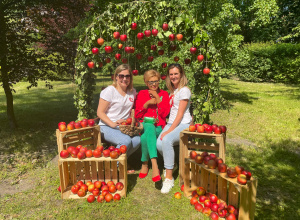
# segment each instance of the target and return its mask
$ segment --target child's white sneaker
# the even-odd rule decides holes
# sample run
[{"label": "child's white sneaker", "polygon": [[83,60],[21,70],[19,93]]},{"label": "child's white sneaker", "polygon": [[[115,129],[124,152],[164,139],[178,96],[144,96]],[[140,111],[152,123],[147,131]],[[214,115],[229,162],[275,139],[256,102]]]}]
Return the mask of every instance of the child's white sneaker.
[{"label": "child's white sneaker", "polygon": [[174,179],[171,180],[166,178],[163,183],[162,190],[161,188],[161,193],[165,193],[163,194],[169,193],[172,188],[174,185]]}]

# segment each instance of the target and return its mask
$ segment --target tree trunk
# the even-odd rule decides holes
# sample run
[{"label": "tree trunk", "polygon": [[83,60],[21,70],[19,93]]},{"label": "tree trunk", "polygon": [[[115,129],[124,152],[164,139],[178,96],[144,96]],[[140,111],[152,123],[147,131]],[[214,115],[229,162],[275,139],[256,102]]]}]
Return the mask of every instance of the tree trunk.
[{"label": "tree trunk", "polygon": [[12,92],[9,83],[8,73],[7,62],[7,55],[6,57],[8,50],[7,51],[6,31],[7,31],[4,7],[4,6],[1,0],[0,3],[0,54],[1,78],[3,83],[3,87],[5,92],[6,97],[7,109],[7,114],[10,127],[13,129],[17,128],[17,125],[14,113],[13,98]]}]

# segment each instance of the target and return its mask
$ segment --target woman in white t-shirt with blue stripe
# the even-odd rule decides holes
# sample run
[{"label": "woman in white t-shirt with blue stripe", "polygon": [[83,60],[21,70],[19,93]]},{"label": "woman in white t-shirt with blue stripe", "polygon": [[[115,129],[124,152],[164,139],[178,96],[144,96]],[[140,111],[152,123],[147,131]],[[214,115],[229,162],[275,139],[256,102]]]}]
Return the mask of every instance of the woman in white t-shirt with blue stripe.
[{"label": "woman in white t-shirt with blue stripe", "polygon": [[133,76],[131,71],[129,65],[123,64],[118,66],[114,74],[114,80],[112,85],[107,87],[100,93],[100,97],[97,111],[97,115],[100,119],[99,123],[101,132],[103,135],[105,140],[113,144],[118,148],[122,145],[127,145],[127,156],[129,157],[140,145],[140,136],[131,137],[128,135],[122,133],[119,129],[119,125],[123,122],[130,117],[131,111],[133,107],[136,95],[136,91],[133,87]]},{"label": "woman in white t-shirt with blue stripe", "polygon": [[182,66],[178,64],[172,64],[168,66],[168,71],[166,81],[166,85],[170,92],[170,103],[171,107],[169,119],[167,124],[164,128],[157,140],[157,148],[160,153],[163,157],[164,161],[164,166],[166,170],[166,174],[161,191],[163,193],[168,193],[174,185],[173,171],[174,165],[175,156],[174,149],[174,145],[178,145],[181,131],[189,127],[189,126],[192,121],[192,117],[189,110],[191,97],[191,93],[190,89],[186,86],[188,82],[187,78],[185,74]]}]

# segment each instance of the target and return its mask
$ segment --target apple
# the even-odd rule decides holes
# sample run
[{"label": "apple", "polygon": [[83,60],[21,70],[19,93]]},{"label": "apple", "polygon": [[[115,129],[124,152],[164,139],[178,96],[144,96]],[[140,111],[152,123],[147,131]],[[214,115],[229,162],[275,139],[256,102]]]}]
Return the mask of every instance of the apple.
[{"label": "apple", "polygon": [[78,196],[80,197],[84,197],[86,195],[86,191],[83,189],[79,189],[77,193]]},{"label": "apple", "polygon": [[206,75],[208,75],[210,73],[210,69],[206,67],[206,68],[203,69],[203,73]]},{"label": "apple", "polygon": [[113,185],[115,185],[113,181],[111,180],[107,182],[107,186],[109,187]]},{"label": "apple", "polygon": [[219,205],[215,203],[214,202],[211,206],[211,210],[214,212],[218,212]]},{"label": "apple", "polygon": [[108,192],[109,186],[107,185],[102,185],[101,187],[101,191],[103,191],[107,190]]},{"label": "apple", "polygon": [[123,44],[118,44],[118,49],[122,49],[123,48]]},{"label": "apple", "polygon": [[144,34],[142,33],[138,33],[137,36],[138,40],[142,40],[144,38]]},{"label": "apple", "polygon": [[205,187],[201,187],[201,186],[196,189],[198,190],[196,190],[198,195],[200,196],[205,195],[206,191],[204,188]]},{"label": "apple", "polygon": [[166,31],[168,30],[168,24],[167,23],[163,23],[162,28],[165,32]]},{"label": "apple", "polygon": [[179,61],[179,57],[177,56],[175,56],[174,59],[175,62],[178,62]]},{"label": "apple", "polygon": [[79,181],[75,184],[81,187],[83,185],[84,185],[83,181]]},{"label": "apple", "polygon": [[214,212],[211,212],[210,217],[209,215],[210,219],[214,220],[218,220],[219,218],[218,214]]},{"label": "apple", "polygon": [[81,123],[80,122],[76,122],[74,125],[75,128],[77,129],[81,128]]},{"label": "apple", "polygon": [[158,46],[163,46],[163,41],[158,41]]},{"label": "apple", "polygon": [[237,165],[235,168],[236,172],[238,175],[242,173],[243,170],[244,172],[244,168],[240,166]]},{"label": "apple", "polygon": [[104,63],[100,62],[98,64],[100,69],[103,65],[103,64]]},{"label": "apple", "polygon": [[205,131],[205,129],[202,125],[197,127],[197,132],[200,133],[204,133]]},{"label": "apple", "polygon": [[198,195],[196,190],[195,190],[193,192],[192,190],[192,195],[190,196],[195,197],[196,197],[197,199]]},{"label": "apple", "polygon": [[101,145],[98,145],[96,148],[96,150],[98,150],[102,153],[104,149],[105,148]]},{"label": "apple", "polygon": [[79,151],[79,152],[86,153],[87,149],[88,151],[87,147],[81,147]]},{"label": "apple", "polygon": [[127,58],[122,58],[122,63],[126,64],[128,62]]},{"label": "apple", "polygon": [[169,36],[169,40],[172,41],[176,40],[175,39],[175,34],[170,34]]},{"label": "apple", "polygon": [[213,124],[212,126],[211,124],[213,131],[219,126],[216,124]]},{"label": "apple", "polygon": [[215,160],[217,157],[216,155],[212,153],[213,154],[208,155],[212,158],[211,159]]},{"label": "apple", "polygon": [[110,46],[105,46],[105,51],[106,53],[110,53],[113,52],[113,48]]},{"label": "apple", "polygon": [[190,125],[189,128],[190,133],[191,132],[195,132],[196,131],[196,127],[194,125]]},{"label": "apple", "polygon": [[86,157],[85,153],[81,152],[80,152],[77,154],[77,158],[80,159],[85,159]]},{"label": "apple", "polygon": [[202,124],[203,127],[206,128],[210,125],[207,124]]},{"label": "apple", "polygon": [[93,192],[92,190],[92,194],[96,197],[99,196],[100,192],[101,191],[97,188],[94,188]]},{"label": "apple", "polygon": [[108,193],[109,195],[109,191],[107,190],[103,190],[101,194],[105,197]]},{"label": "apple", "polygon": [[109,202],[114,199],[113,198],[112,194],[109,193],[105,195],[105,198],[106,202]]},{"label": "apple", "polygon": [[82,184],[80,188],[81,189],[85,191],[86,193],[88,190],[88,186],[86,184]]},{"label": "apple", "polygon": [[240,209],[236,208],[233,213],[234,214],[237,219],[239,215],[239,210]]},{"label": "apple", "polygon": [[244,171],[246,170],[242,171],[242,174],[246,175],[248,181],[249,180],[250,180],[252,175],[250,171]]},{"label": "apple", "polygon": [[190,204],[192,205],[196,205],[194,204],[198,203],[197,198],[196,197],[192,197],[190,200]]},{"label": "apple", "polygon": [[150,30],[146,30],[144,31],[145,37],[150,37],[151,35],[151,31]]},{"label": "apple", "polygon": [[221,129],[222,133],[226,133],[227,129],[226,126],[222,125],[218,127]]},{"label": "apple", "polygon": [[114,39],[119,39],[120,37],[120,33],[118,32],[114,32],[113,35]]},{"label": "apple", "polygon": [[236,171],[234,167],[230,167],[227,169],[227,173],[228,177],[233,178],[235,178],[237,175]]},{"label": "apple", "polygon": [[95,188],[100,189],[101,187],[101,182],[99,181],[95,181],[94,184]]},{"label": "apple", "polygon": [[198,203],[194,204],[195,209],[199,212],[202,212],[203,210],[203,208],[202,204],[201,204],[197,202]]},{"label": "apple", "polygon": [[88,191],[92,193],[92,192],[95,188],[94,184],[92,183],[88,185]]},{"label": "apple", "polygon": [[236,216],[232,213],[230,213],[230,214],[226,216],[226,220],[236,220]]},{"label": "apple", "polygon": [[87,121],[81,121],[81,123],[80,123],[82,128],[89,126],[88,125]]},{"label": "apple", "polygon": [[207,164],[209,169],[215,169],[217,166],[217,164],[215,160],[211,159],[207,162],[209,163]]},{"label": "apple", "polygon": [[218,165],[218,169],[220,173],[225,173],[227,170],[227,165],[224,163],[219,163]]},{"label": "apple", "polygon": [[121,58],[121,54],[117,53],[116,55],[115,53],[115,58],[116,60],[120,60]]},{"label": "apple", "polygon": [[102,203],[105,199],[106,198],[102,195],[99,195],[97,198],[97,202]]},{"label": "apple", "polygon": [[204,207],[202,213],[207,216],[210,216],[211,213],[211,209],[208,207]]},{"label": "apple", "polygon": [[127,146],[125,145],[121,145],[120,148],[119,148],[123,155],[124,154],[127,152]]},{"label": "apple", "polygon": [[195,47],[191,47],[190,49],[190,53],[193,54],[195,54],[197,52],[197,48]]},{"label": "apple", "polygon": [[204,157],[203,157],[199,154],[197,154],[195,158],[195,162],[199,164],[202,164],[204,159]]},{"label": "apple", "polygon": [[242,185],[246,185],[247,183],[247,178],[245,174],[238,174],[237,178],[237,182],[241,184]]},{"label": "apple", "polygon": [[190,157],[191,159],[195,159],[195,158],[197,154],[197,152],[195,151],[191,151],[190,153]]},{"label": "apple", "polygon": [[149,62],[152,62],[154,58],[152,57],[154,56],[148,56],[148,58],[147,58]]},{"label": "apple", "polygon": [[61,131],[66,131],[67,127],[65,124],[60,124],[59,126],[58,124],[58,129]]},{"label": "apple", "polygon": [[212,128],[209,124],[205,129],[205,132],[208,133],[212,133]]},{"label": "apple", "polygon": [[115,185],[111,185],[110,187],[109,185],[109,192],[111,193],[115,193],[117,190]]},{"label": "apple", "polygon": [[94,62],[90,61],[92,62],[88,62],[88,64],[87,64],[90,69],[93,69],[95,66]]},{"label": "apple", "polygon": [[120,194],[116,193],[113,197],[114,202],[115,201],[119,201],[121,198]]},{"label": "apple", "polygon": [[107,149],[103,151],[103,156],[105,157],[109,157],[110,155],[110,150]]},{"label": "apple", "polygon": [[158,51],[158,55],[163,55],[164,54],[164,50],[162,49]]},{"label": "apple", "polygon": [[187,57],[184,61],[186,65],[190,64],[191,60],[188,58]]},{"label": "apple", "polygon": [[218,198],[215,194],[211,194],[209,198],[211,203],[217,203],[218,199]]},{"label": "apple", "polygon": [[137,28],[137,24],[133,22],[132,24],[131,22],[131,28],[132,30],[136,30]]},{"label": "apple", "polygon": [[67,126],[67,130],[73,130],[75,128],[73,124],[68,124]]},{"label": "apple", "polygon": [[77,145],[76,148],[78,151],[79,153],[80,149],[80,148],[84,147],[81,145]]},{"label": "apple", "polygon": [[115,151],[111,151],[110,153],[110,157],[113,159],[117,159],[119,156],[117,152]]},{"label": "apple", "polygon": [[161,77],[162,80],[165,80],[167,76],[164,74],[162,74]]},{"label": "apple", "polygon": [[221,128],[218,127],[214,129],[214,133],[217,134],[222,134],[222,132]]},{"label": "apple", "polygon": [[93,151],[91,150],[87,150],[86,153],[86,157],[89,158],[93,156]]},{"label": "apple", "polygon": [[[127,40],[127,35],[123,34],[125,35],[121,35],[120,38],[120,39],[122,42],[126,42]],[[123,45],[122,44],[122,46],[123,46]],[[119,49],[120,49],[120,48],[119,47]]]},{"label": "apple", "polygon": [[181,199],[182,195],[180,192],[176,192],[174,195],[175,198],[177,199]]},{"label": "apple", "polygon": [[95,47],[92,49],[92,53],[96,55],[97,54],[99,53],[99,49]]},{"label": "apple", "polygon": [[93,203],[95,200],[95,196],[94,195],[90,195],[87,197],[87,201],[90,203]]},{"label": "apple", "polygon": [[163,63],[161,64],[162,68],[166,68],[167,67],[167,63]]},{"label": "apple", "polygon": [[[217,205],[219,205],[219,209],[223,209],[227,209],[227,205],[226,202],[222,201],[224,202],[221,202]],[[228,210],[226,210],[226,211],[227,211]]]},{"label": "apple", "polygon": [[131,49],[129,46],[126,46],[124,50],[125,50],[126,53],[130,53]]},{"label": "apple", "polygon": [[69,152],[66,150],[62,150],[60,153],[60,157],[64,159],[69,157]]},{"label": "apple", "polygon": [[197,131],[198,126],[202,126],[201,125],[200,123],[196,123],[195,126]]},{"label": "apple", "polygon": [[211,157],[209,156],[205,156],[204,159],[204,164],[207,165],[208,165],[209,160],[211,160]]},{"label": "apple", "polygon": [[57,189],[60,193],[61,191],[61,187],[60,185]]},{"label": "apple", "polygon": [[152,29],[152,34],[153,36],[157,36],[158,32],[158,30],[156,29]]},{"label": "apple", "polygon": [[93,127],[95,124],[95,123],[94,119],[88,119],[87,122],[89,127]]},{"label": "apple", "polygon": [[111,57],[110,59],[109,57],[105,59],[106,64],[107,63],[110,63],[111,61]]},{"label": "apple", "polygon": [[209,156],[208,152],[205,151],[201,153],[201,156],[204,157]]},{"label": "apple", "polygon": [[88,186],[92,185],[93,184],[92,181],[87,181],[86,184]]},{"label": "apple", "polygon": [[157,50],[157,46],[155,45],[151,45],[151,50],[156,51]]},{"label": "apple", "polygon": [[182,41],[183,37],[183,35],[182,34],[178,34],[177,33],[176,38],[178,41]]},{"label": "apple", "polygon": [[229,213],[233,214],[236,208],[232,205],[228,205],[227,209],[228,213]]},{"label": "apple", "polygon": [[71,191],[73,194],[77,194],[80,188],[81,187],[77,185],[73,185],[71,188]]},{"label": "apple", "polygon": [[198,54],[197,59],[199,62],[203,61],[204,57],[203,55],[199,55]]},{"label": "apple", "polygon": [[137,55],[136,53],[136,57],[138,60],[142,59],[142,54],[138,53]]},{"label": "apple", "polygon": [[70,155],[72,151],[76,149],[74,146],[69,146],[67,149],[67,150]]},{"label": "apple", "polygon": [[97,42],[101,47],[104,43],[104,39],[102,38],[98,38],[97,41]]},{"label": "apple", "polygon": [[120,150],[121,149],[116,148],[116,149],[113,150],[118,153],[118,157],[119,156],[122,154]]},{"label": "apple", "polygon": [[205,195],[201,195],[200,197],[199,195],[199,202],[204,203],[204,201],[208,199]]},{"label": "apple", "polygon": [[[173,51],[177,50],[176,49],[176,45],[175,44],[171,44],[170,46],[170,50]],[[174,59],[175,61],[175,58]],[[177,62],[177,61],[176,60],[176,62]]]},{"label": "apple", "polygon": [[181,188],[182,193],[184,190],[184,184],[182,184],[180,190]]},{"label": "apple", "polygon": [[116,189],[119,191],[123,190],[124,186],[125,185],[121,182],[118,182],[116,185]]},{"label": "apple", "polygon": [[111,146],[108,148],[110,151],[114,151],[115,147],[113,146]]},{"label": "apple", "polygon": [[134,53],[135,49],[134,47],[130,47],[130,53]]},{"label": "apple", "polygon": [[211,204],[212,205],[210,200],[208,199],[204,201],[204,207],[206,207],[211,208]]}]

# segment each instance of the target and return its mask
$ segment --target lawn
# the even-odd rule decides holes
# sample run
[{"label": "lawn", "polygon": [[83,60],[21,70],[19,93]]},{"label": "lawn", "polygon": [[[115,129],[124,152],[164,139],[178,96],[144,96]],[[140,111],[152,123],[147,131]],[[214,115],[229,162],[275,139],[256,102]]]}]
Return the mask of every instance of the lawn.
[{"label": "lawn", "polygon": [[[155,185],[151,180],[151,171],[147,178],[140,180],[137,173],[128,176],[129,181],[127,198],[122,200],[118,203],[97,203],[89,204],[84,200],[61,200],[57,189],[59,181],[57,162],[54,158],[57,154],[55,130],[59,121],[71,121],[75,119],[77,114],[73,102],[73,96],[76,86],[67,80],[53,83],[55,88],[51,91],[44,87],[42,81],[40,87],[26,90],[27,83],[18,83],[15,88],[17,92],[14,96],[15,112],[20,128],[16,131],[10,133],[6,119],[4,92],[0,94],[0,183],[1,189],[0,196],[0,219],[7,219],[11,218],[20,219],[90,219],[95,218],[116,219],[207,219],[190,207],[188,199],[174,200],[173,194],[180,190],[178,183],[178,172],[175,172],[176,182],[170,194],[164,195],[160,193],[160,184]],[[227,125],[228,129],[227,136],[226,163],[231,166],[240,165],[252,171],[253,175],[258,178],[258,187],[255,219],[300,219],[299,197],[300,183],[300,91],[298,86],[267,83],[250,83],[224,79],[221,83],[223,96],[229,101],[231,106],[230,110],[219,110],[210,116],[214,123]],[[109,78],[97,78],[97,89],[94,95],[95,105],[96,110],[101,87],[110,84]],[[141,165],[140,158],[140,149],[127,160],[130,165],[139,170]],[[137,90],[143,89],[142,76],[134,77]],[[159,157],[161,170],[163,158]]]}]

